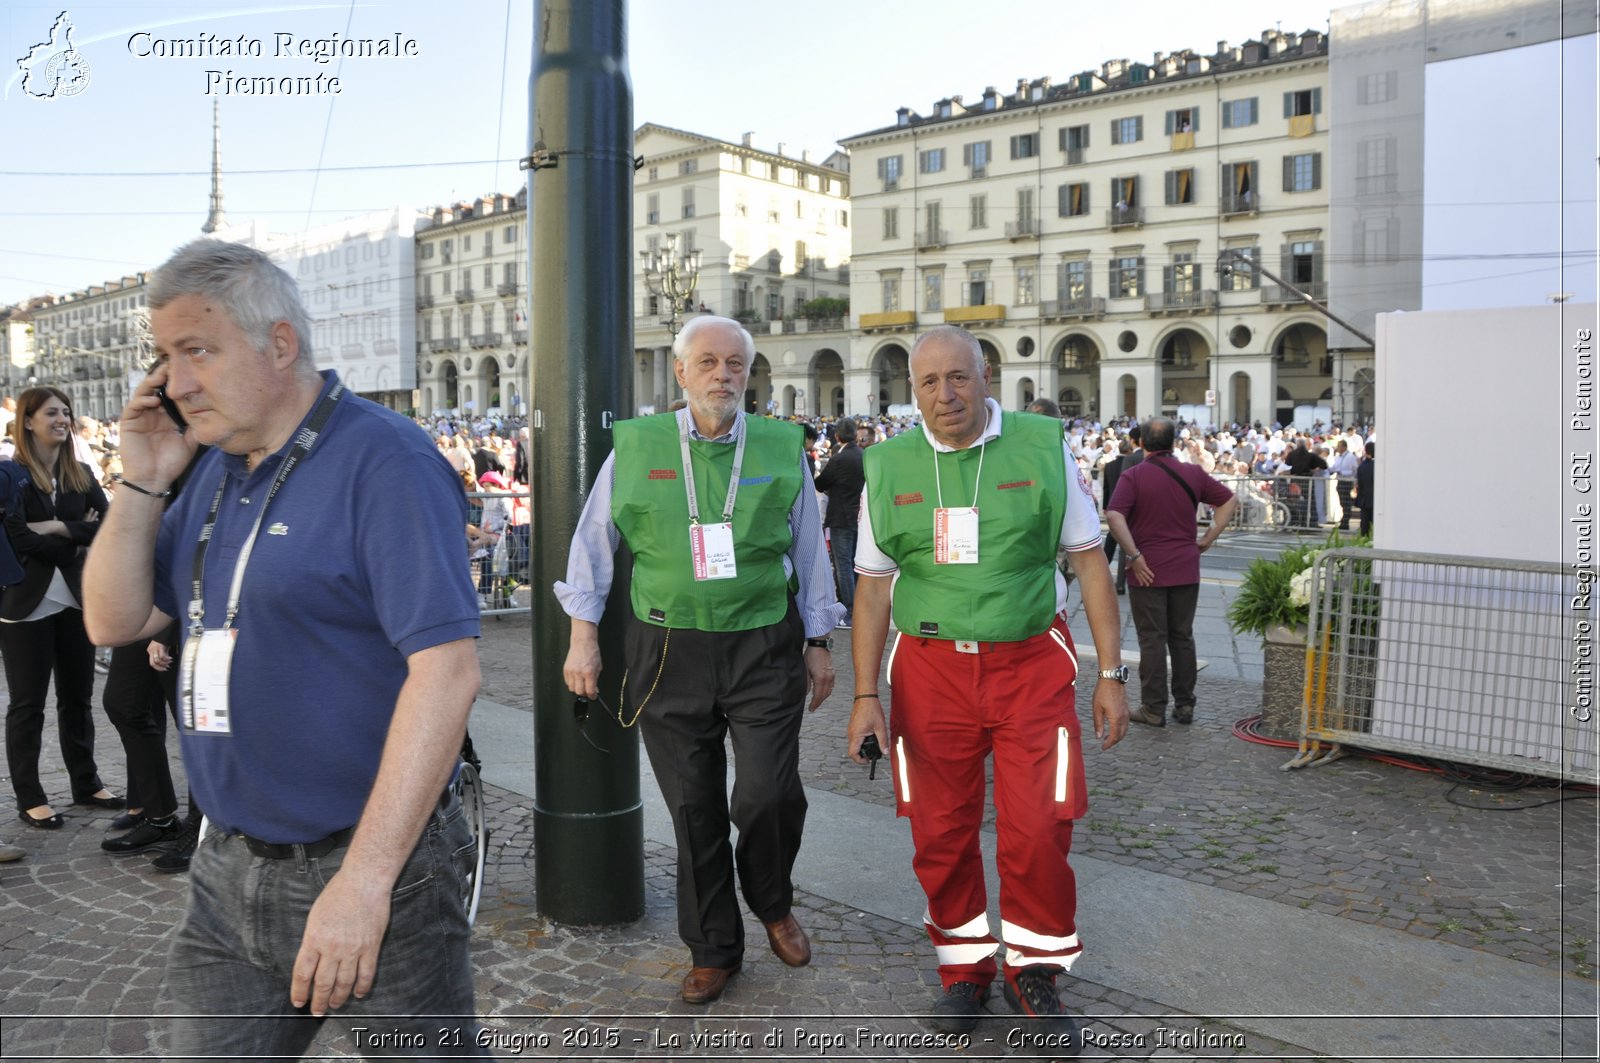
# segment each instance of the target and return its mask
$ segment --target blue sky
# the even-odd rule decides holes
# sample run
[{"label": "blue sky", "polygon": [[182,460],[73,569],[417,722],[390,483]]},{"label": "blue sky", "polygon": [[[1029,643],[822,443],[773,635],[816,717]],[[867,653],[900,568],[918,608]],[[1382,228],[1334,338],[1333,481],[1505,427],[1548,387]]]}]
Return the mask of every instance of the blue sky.
[{"label": "blue sky", "polygon": [[[89,85],[75,96],[40,101],[24,95],[14,62],[47,36],[63,5],[9,0],[0,11],[0,134],[7,149],[0,177],[0,305],[34,294],[69,291],[150,266],[197,232],[207,207],[212,99],[221,100],[226,206],[230,222],[259,217],[283,232],[397,204],[431,205],[522,185],[514,160],[526,152],[532,0],[378,0],[359,4],[137,3],[108,0],[68,5],[77,48],[89,65]],[[1213,50],[1220,39],[1237,44],[1269,28],[1326,30],[1328,6],[1303,0],[1235,0],[1227,5],[1155,0],[1102,4],[1031,0],[977,6],[966,0],[921,0],[915,7],[885,0],[738,1],[634,0],[629,9],[635,126],[649,120],[732,140],[753,130],[757,146],[826,156],[838,138],[889,124],[901,104],[925,112],[942,95],[977,97],[988,84],[1010,92],[1019,78],[1062,78],[1111,58],[1148,58],[1153,51]],[[395,36],[416,40],[416,57],[315,62],[271,57],[279,32],[303,38]],[[339,96],[208,96],[208,68],[249,76],[339,76]],[[157,39],[243,36],[263,41],[264,57],[167,58],[135,55],[129,39],[140,32]]]}]

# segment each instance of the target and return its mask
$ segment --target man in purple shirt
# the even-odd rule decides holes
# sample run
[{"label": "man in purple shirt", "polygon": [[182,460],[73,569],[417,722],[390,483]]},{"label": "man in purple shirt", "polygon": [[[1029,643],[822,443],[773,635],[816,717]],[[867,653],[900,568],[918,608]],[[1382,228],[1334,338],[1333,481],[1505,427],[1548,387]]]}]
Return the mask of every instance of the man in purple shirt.
[{"label": "man in purple shirt", "polygon": [[[1167,654],[1172,658],[1171,694],[1176,722],[1188,725],[1193,719],[1197,667],[1193,634],[1200,570],[1199,559],[1230,522],[1237,505],[1232,492],[1197,465],[1180,462],[1172,455],[1177,429],[1168,417],[1153,417],[1142,430],[1147,460],[1120,474],[1108,507],[1107,522],[1127,561],[1132,580],[1127,593],[1140,647],[1141,707],[1128,718],[1150,726],[1165,726],[1167,697]],[[1214,507],[1213,522],[1197,542],[1197,509],[1202,504]]]}]

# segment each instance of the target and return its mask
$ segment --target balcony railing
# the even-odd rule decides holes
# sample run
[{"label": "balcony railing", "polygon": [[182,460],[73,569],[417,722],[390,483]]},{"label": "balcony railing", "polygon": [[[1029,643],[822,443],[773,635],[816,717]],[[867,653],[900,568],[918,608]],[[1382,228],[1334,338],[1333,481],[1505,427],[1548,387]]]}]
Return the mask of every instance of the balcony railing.
[{"label": "balcony railing", "polygon": [[919,232],[917,240],[917,250],[927,250],[943,248],[948,245],[948,230],[930,228]]},{"label": "balcony railing", "polygon": [[865,331],[880,330],[903,330],[913,327],[916,321],[916,312],[909,310],[896,310],[873,313],[864,313],[859,316],[859,327]]},{"label": "balcony railing", "polygon": [[1041,316],[1047,320],[1103,316],[1105,312],[1105,297],[1082,296],[1074,299],[1048,300],[1041,302]]},{"label": "balcony railing", "polygon": [[509,282],[498,285],[496,291],[498,295],[503,297],[514,296],[518,293],[518,284],[515,282]]},{"label": "balcony railing", "polygon": [[944,322],[952,324],[1005,321],[1006,316],[1006,306],[998,304],[983,304],[971,306],[946,308],[943,312]]},{"label": "balcony railing", "polygon": [[1006,237],[1010,240],[1030,239],[1038,237],[1040,232],[1040,221],[1038,216],[1032,217],[1023,217],[1016,220],[1007,222],[1005,226]]},{"label": "balcony railing", "polygon": [[1246,191],[1237,193],[1226,193],[1220,198],[1219,211],[1223,216],[1236,215],[1253,215],[1259,211],[1259,197],[1255,193]]},{"label": "balcony railing", "polygon": [[1217,302],[1217,291],[1208,289],[1184,291],[1160,292],[1148,293],[1145,298],[1147,311],[1154,313],[1189,311],[1197,311],[1216,308]]},{"label": "balcony railing", "polygon": [[430,294],[418,294],[416,297],[416,305],[418,309],[430,309],[434,304],[434,297]]},{"label": "balcony railing", "polygon": [[1107,212],[1107,226],[1113,229],[1142,226],[1144,220],[1142,207],[1135,206],[1111,207]]},{"label": "balcony railing", "polygon": [[458,303],[466,303],[472,301],[474,297],[474,290],[471,288],[460,288],[455,293],[455,298]]},{"label": "balcony railing", "polygon": [[513,345],[520,346],[526,346],[528,342],[528,330],[514,330],[511,333]]},{"label": "balcony railing", "polygon": [[491,333],[474,334],[469,337],[469,345],[474,348],[482,348],[499,346],[502,339],[502,334],[497,332],[489,332]]},{"label": "balcony railing", "polygon": [[429,350],[433,353],[437,353],[453,351],[459,351],[461,346],[459,338],[451,337],[429,340]]},{"label": "balcony railing", "polygon": [[[1294,291],[1282,286],[1272,285],[1261,287],[1261,302],[1265,305],[1303,305],[1304,301]],[[1317,301],[1325,302],[1327,297],[1327,282],[1313,282],[1299,285],[1299,290]]]},{"label": "balcony railing", "polygon": [[1084,162],[1085,154],[1085,149],[1080,147],[1070,147],[1066,149],[1065,156],[1067,165],[1079,165]]}]

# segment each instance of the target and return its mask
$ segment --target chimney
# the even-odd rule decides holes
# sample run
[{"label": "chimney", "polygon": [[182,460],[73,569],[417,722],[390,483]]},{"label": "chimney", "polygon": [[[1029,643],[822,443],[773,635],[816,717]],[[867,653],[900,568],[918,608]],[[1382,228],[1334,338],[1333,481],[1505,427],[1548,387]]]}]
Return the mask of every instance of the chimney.
[{"label": "chimney", "polygon": [[785,149],[786,145],[785,142],[778,142],[776,148],[776,154],[781,157],[785,155]]},{"label": "chimney", "polygon": [[753,131],[747,131],[742,134],[742,146],[748,148],[752,147]]},{"label": "chimney", "polygon": [[804,163],[809,163],[809,149],[802,149],[800,159]]}]

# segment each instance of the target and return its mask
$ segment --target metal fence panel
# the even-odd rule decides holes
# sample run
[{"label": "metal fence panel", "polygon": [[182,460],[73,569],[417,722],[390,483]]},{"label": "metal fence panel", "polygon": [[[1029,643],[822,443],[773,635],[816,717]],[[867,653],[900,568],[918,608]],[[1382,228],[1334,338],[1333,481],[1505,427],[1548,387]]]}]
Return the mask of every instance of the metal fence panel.
[{"label": "metal fence panel", "polygon": [[1579,578],[1570,567],[1558,564],[1358,549],[1335,549],[1322,554],[1314,564],[1306,662],[1301,754],[1290,767],[1318,758],[1322,741],[1423,756],[1576,782],[1600,783],[1600,749],[1595,722],[1580,722],[1571,712],[1574,683],[1573,633],[1581,623],[1594,624],[1592,610],[1574,613],[1572,590]]},{"label": "metal fence panel", "polygon": [[468,559],[482,615],[503,615],[531,612],[530,580],[531,495],[526,491],[468,493],[468,523],[496,536],[494,546],[475,549],[468,543]]}]

